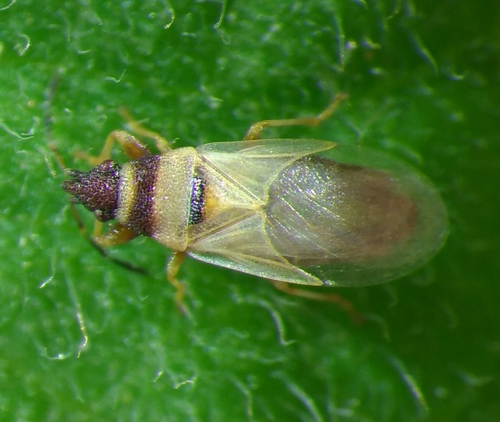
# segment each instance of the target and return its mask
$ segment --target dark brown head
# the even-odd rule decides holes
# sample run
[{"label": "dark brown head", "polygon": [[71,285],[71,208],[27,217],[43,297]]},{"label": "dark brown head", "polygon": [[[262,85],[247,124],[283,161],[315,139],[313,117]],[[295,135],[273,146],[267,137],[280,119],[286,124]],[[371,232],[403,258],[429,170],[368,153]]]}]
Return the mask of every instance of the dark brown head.
[{"label": "dark brown head", "polygon": [[73,179],[64,181],[62,188],[63,190],[72,195],[75,202],[83,204],[87,209],[93,212],[97,220],[104,222],[114,219],[118,203],[120,172],[120,168],[119,164],[111,160],[106,160],[86,173],[75,170],[68,170],[67,174]]}]

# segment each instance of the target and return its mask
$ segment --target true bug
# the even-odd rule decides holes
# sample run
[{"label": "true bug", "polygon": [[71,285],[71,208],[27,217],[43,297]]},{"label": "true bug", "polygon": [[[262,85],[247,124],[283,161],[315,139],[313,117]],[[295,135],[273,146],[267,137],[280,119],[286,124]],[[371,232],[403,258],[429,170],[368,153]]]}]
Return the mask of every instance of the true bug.
[{"label": "true bug", "polygon": [[[176,276],[185,254],[209,263],[274,280],[278,286],[296,294],[316,298],[330,297],[347,307],[337,295],[327,295],[291,288],[283,282],[319,286],[356,286],[380,283],[403,276],[426,262],[441,246],[446,234],[446,210],[435,188],[423,175],[402,161],[368,148],[338,146],[334,142],[308,139],[259,139],[264,127],[296,125],[316,125],[331,114],[345,95],[339,94],[328,108],[316,117],[262,121],[251,125],[243,141],[204,144],[196,148],[188,147],[173,149],[163,137],[146,129],[128,117],[132,130],[139,135],[154,139],[160,154],[156,155],[127,131],[114,131],[108,137],[100,155],[96,157],[79,154],[96,166],[88,172],[67,171],[71,179],[64,182],[63,189],[96,215],[94,238],[99,245],[108,246],[123,243],[139,235],[149,236],[174,251],[167,266],[167,278],[177,288],[176,301],[181,304],[184,289]],[[113,142],[118,142],[131,161],[121,165],[110,159]],[[107,232],[102,233],[102,222],[117,221]]]}]

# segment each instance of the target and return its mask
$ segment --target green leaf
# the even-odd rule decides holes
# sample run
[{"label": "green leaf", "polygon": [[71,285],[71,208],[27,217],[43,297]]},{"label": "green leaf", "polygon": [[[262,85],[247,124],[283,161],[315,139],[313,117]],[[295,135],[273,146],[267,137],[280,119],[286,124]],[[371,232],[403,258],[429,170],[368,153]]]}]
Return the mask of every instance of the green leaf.
[{"label": "green leaf", "polygon": [[[305,2],[239,1],[164,1],[90,2],[13,0],[0,6],[0,172],[1,224],[0,253],[0,418],[4,420],[85,421],[108,420],[167,421],[487,421],[500,419],[498,367],[500,323],[496,282],[500,269],[498,254],[499,227],[498,163],[500,159],[498,6],[493,2],[417,2],[318,0]],[[127,271],[100,256],[79,232],[60,186],[65,177],[50,147],[54,145],[67,166],[86,170],[89,166],[73,156],[79,150],[97,154],[109,132],[125,125],[117,109],[125,105],[135,117],[180,146],[241,139],[251,123],[264,119],[317,115],[340,90],[350,95],[333,118],[316,128],[291,127],[266,130],[264,137],[308,137],[369,146],[397,155],[420,169],[439,187],[450,213],[450,238],[440,254],[425,267],[399,281],[380,286],[340,290],[369,319],[359,327],[335,306],[283,295],[264,280],[187,259],[179,275],[187,287],[188,316],[177,314],[173,300],[174,290],[165,280],[164,268],[169,252],[149,239],[138,239],[110,251],[110,255],[148,269],[148,277]],[[93,217],[80,210],[89,231]]]}]

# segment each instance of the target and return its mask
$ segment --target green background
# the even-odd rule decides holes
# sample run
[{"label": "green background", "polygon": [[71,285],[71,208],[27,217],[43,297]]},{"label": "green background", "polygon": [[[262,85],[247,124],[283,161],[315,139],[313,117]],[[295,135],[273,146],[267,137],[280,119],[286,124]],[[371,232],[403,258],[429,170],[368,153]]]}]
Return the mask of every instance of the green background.
[{"label": "green background", "polygon": [[[497,1],[265,1],[42,1],[4,0],[0,7],[0,404],[0,420],[37,421],[441,421],[499,421],[500,409],[499,213],[500,119],[500,11]],[[140,276],[103,259],[78,232],[60,185],[64,177],[48,147],[55,144],[69,167],[89,168],[72,156],[78,150],[98,152],[109,131],[125,126],[116,109],[126,105],[136,117],[180,146],[240,139],[253,121],[311,115],[320,112],[339,90],[350,94],[335,116],[317,128],[287,128],[266,131],[265,137],[309,137],[370,146],[394,154],[419,168],[437,184],[450,213],[450,237],[436,259],[412,275],[385,285],[339,291],[370,319],[359,327],[335,306],[283,295],[261,279],[187,259],[179,275],[187,286],[190,317],[179,316],[172,301],[174,291],[163,278],[168,251],[145,238],[112,250],[111,255],[149,269],[149,276]],[[93,218],[82,213],[89,228]]]}]

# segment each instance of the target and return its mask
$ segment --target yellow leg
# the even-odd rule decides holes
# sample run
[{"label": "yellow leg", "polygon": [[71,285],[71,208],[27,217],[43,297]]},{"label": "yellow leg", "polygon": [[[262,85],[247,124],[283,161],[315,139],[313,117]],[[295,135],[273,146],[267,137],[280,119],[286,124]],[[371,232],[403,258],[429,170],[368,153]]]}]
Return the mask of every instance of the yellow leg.
[{"label": "yellow leg", "polygon": [[181,313],[186,313],[186,309],[183,301],[185,292],[185,287],[177,278],[177,274],[186,256],[185,252],[173,252],[171,256],[167,265],[166,271],[167,275],[167,280],[175,287],[176,291],[174,298],[177,308]]},{"label": "yellow leg", "polygon": [[338,93],[334,99],[325,110],[318,115],[313,117],[300,118],[277,120],[265,120],[252,124],[245,135],[244,140],[253,140],[260,139],[262,130],[267,127],[291,126],[294,125],[303,125],[316,126],[332,115],[340,103],[347,98],[347,94],[343,93]]},{"label": "yellow leg", "polygon": [[93,236],[90,236],[87,231],[84,224],[79,215],[74,204],[70,202],[70,208],[77,225],[80,232],[89,242],[102,256],[127,269],[140,274],[147,274],[147,271],[128,262],[109,256],[107,252],[104,248],[104,246],[116,245],[127,242],[137,235],[125,228],[121,229],[124,226],[117,225],[112,229],[110,231],[115,234],[108,236],[108,233],[102,234],[102,223],[96,220]]},{"label": "yellow leg", "polygon": [[111,226],[106,232],[102,232],[103,223],[97,220],[96,220],[94,225],[93,236],[94,239],[97,244],[104,247],[116,246],[128,242],[137,237],[137,234],[128,228],[118,223]]},{"label": "yellow leg", "polygon": [[157,148],[161,153],[163,153],[171,149],[170,144],[166,139],[157,133],[146,128],[133,118],[130,113],[126,108],[122,107],[119,111],[122,116],[126,119],[131,131],[135,133],[140,136],[148,138],[154,140]]},{"label": "yellow leg", "polygon": [[98,156],[93,156],[81,151],[77,151],[74,155],[78,158],[84,159],[94,166],[101,164],[102,162],[111,158],[113,144],[117,141],[128,158],[134,159],[151,154],[150,150],[140,141],[132,135],[125,131],[118,130],[110,133],[106,140],[103,148]]},{"label": "yellow leg", "polygon": [[[95,156],[90,155],[82,151],[78,151],[75,155],[79,158],[84,159],[94,166],[101,164],[105,160],[111,159],[113,145],[116,141],[120,146],[127,157],[131,159],[139,158],[146,155],[152,154],[147,146],[129,132],[121,130],[115,130],[109,134],[99,155]],[[140,136],[149,138],[154,140],[157,148],[162,153],[171,149],[168,141],[157,133],[143,127],[140,123],[135,120],[125,108],[121,108],[120,112],[127,122],[132,132]]]},{"label": "yellow leg", "polygon": [[348,313],[353,322],[360,323],[363,321],[363,317],[356,311],[352,303],[343,298],[339,295],[332,293],[321,293],[303,289],[292,287],[288,283],[280,281],[270,280],[275,288],[288,294],[318,301],[325,301],[334,303]]}]

